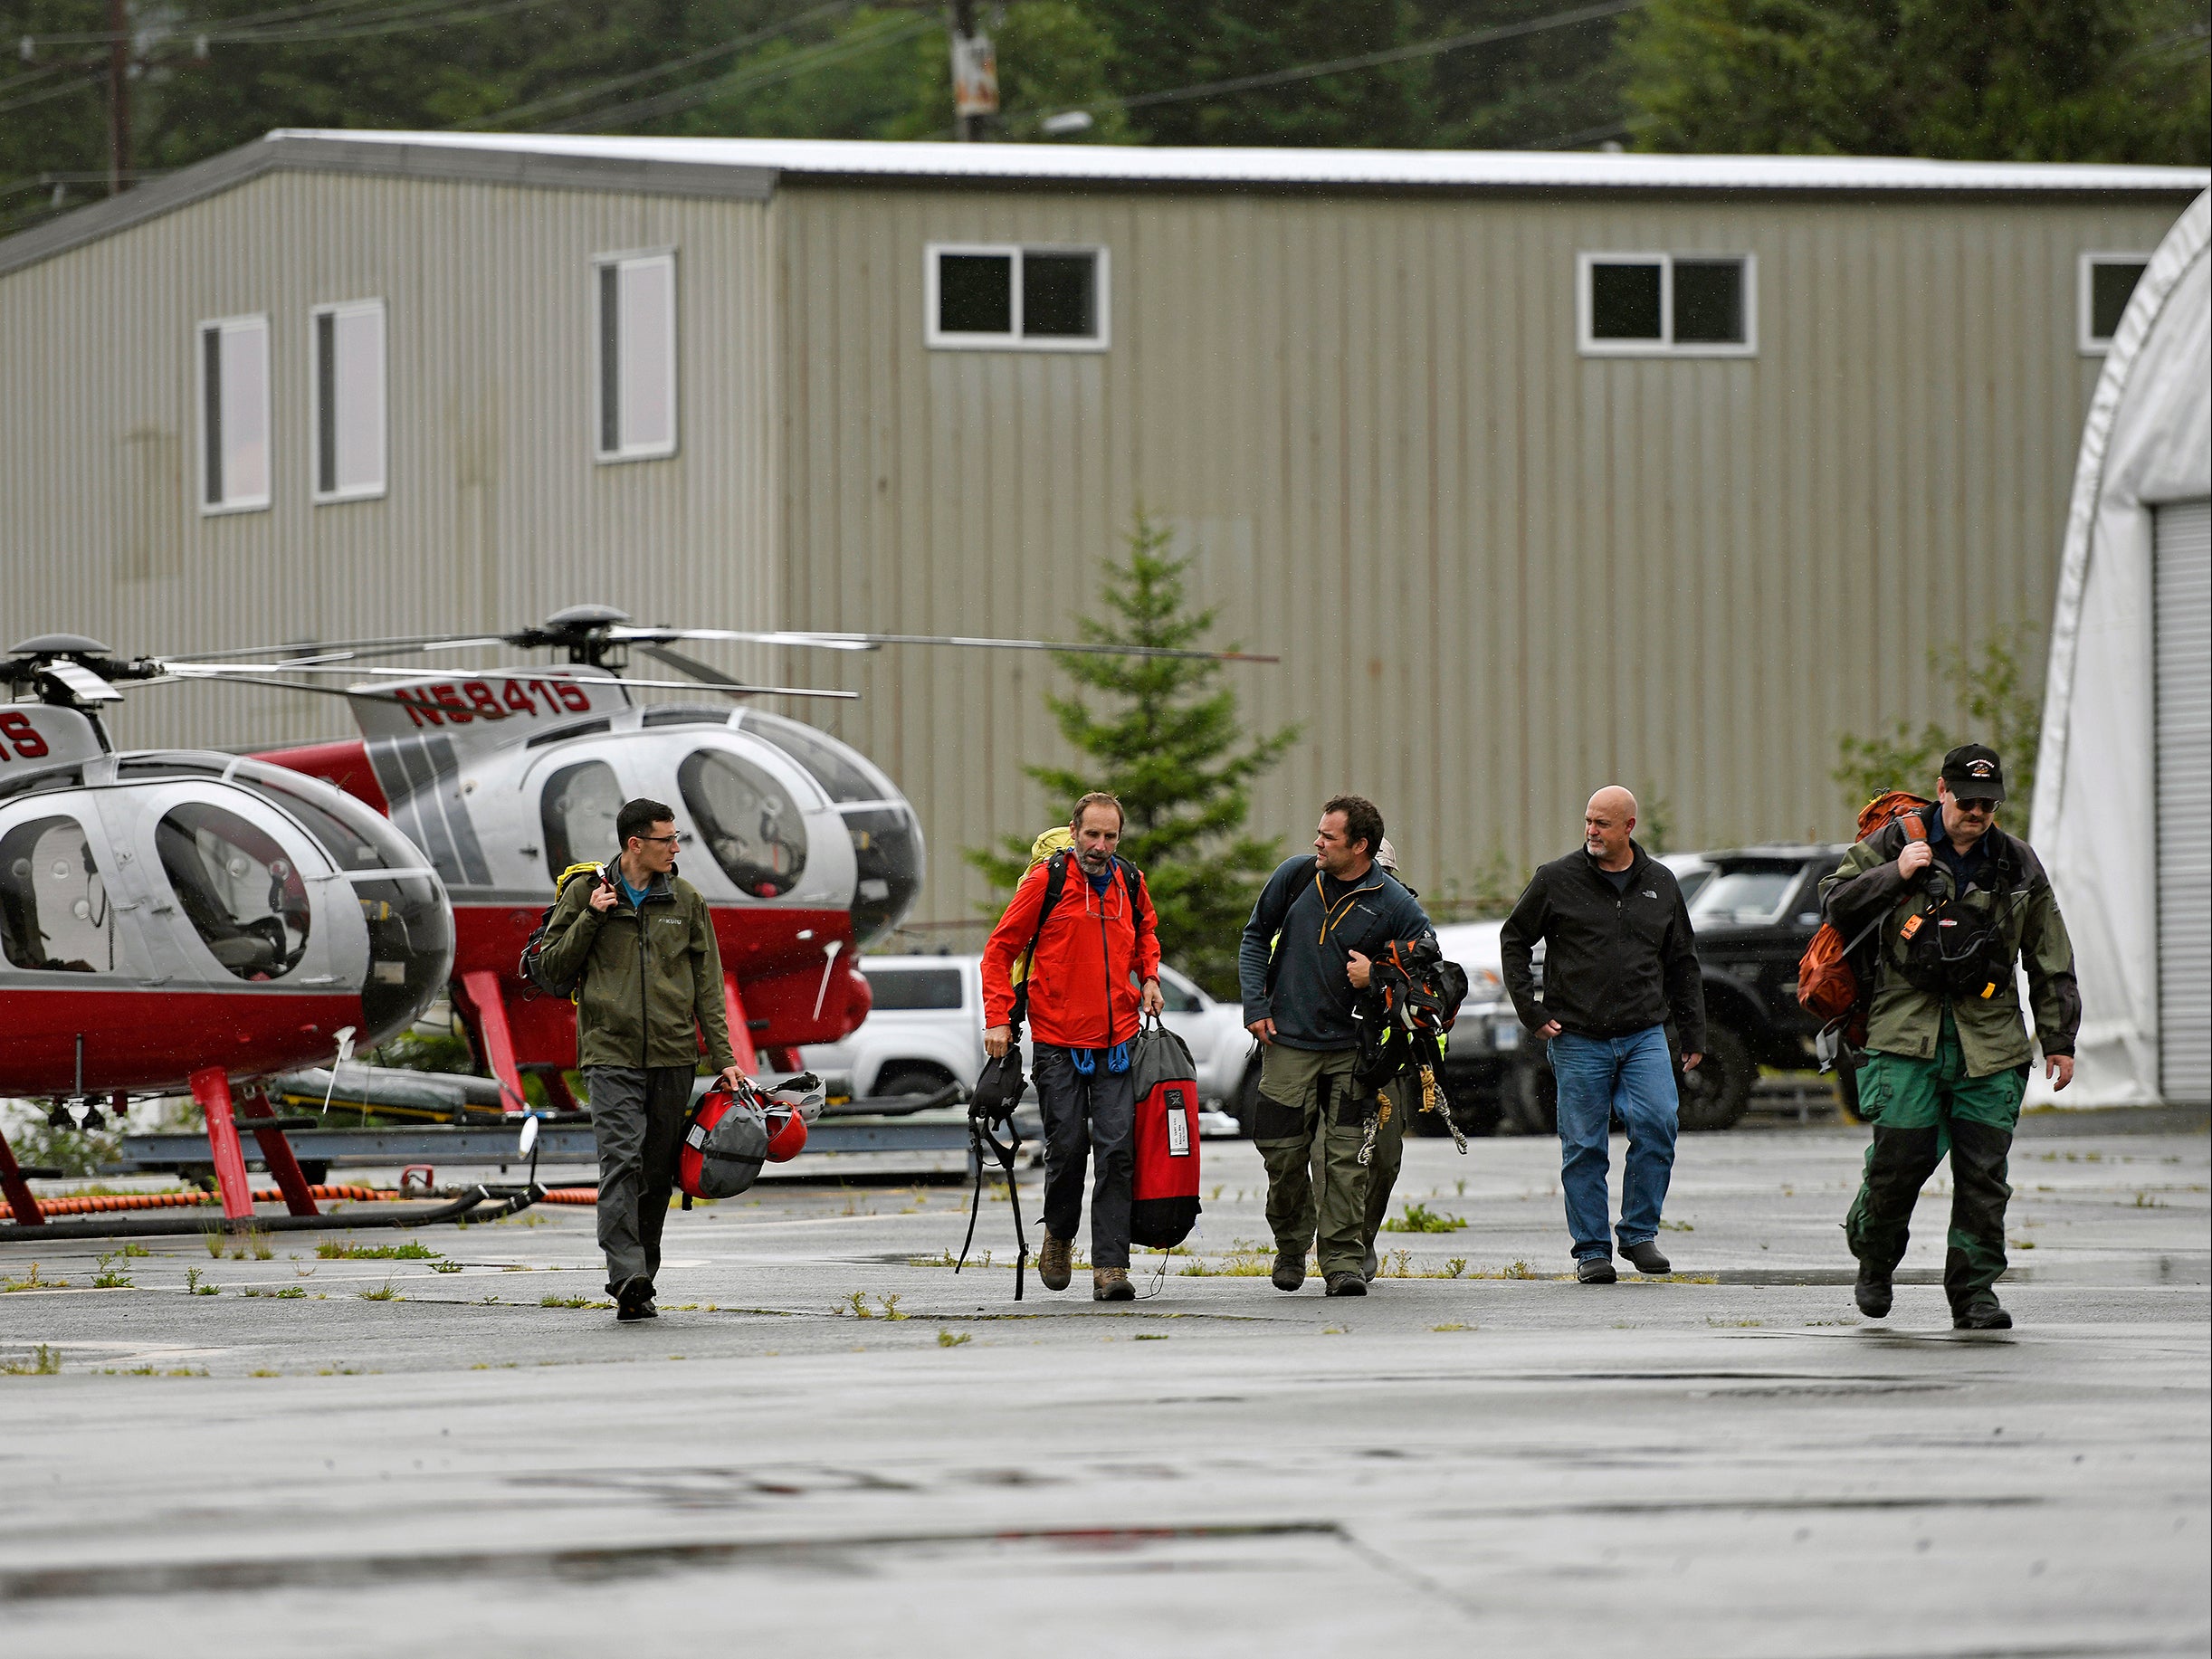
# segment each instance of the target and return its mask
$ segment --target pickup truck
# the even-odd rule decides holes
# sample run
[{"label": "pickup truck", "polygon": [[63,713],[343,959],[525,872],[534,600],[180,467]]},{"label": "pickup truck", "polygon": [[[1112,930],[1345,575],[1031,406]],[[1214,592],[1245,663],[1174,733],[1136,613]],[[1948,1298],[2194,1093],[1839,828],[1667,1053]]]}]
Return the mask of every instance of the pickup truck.
[{"label": "pickup truck", "polygon": [[[873,993],[873,1009],[861,1026],[840,1042],[802,1049],[804,1064],[823,1076],[847,1079],[853,1097],[927,1096],[956,1084],[963,1096],[973,1088],[983,1064],[983,1006],[978,955],[861,957],[857,964]],[[1202,1101],[1226,1103],[1231,1113],[1246,1124],[1258,1073],[1237,1005],[1216,1003],[1178,970],[1162,967],[1163,1021],[1192,1051]]]}]

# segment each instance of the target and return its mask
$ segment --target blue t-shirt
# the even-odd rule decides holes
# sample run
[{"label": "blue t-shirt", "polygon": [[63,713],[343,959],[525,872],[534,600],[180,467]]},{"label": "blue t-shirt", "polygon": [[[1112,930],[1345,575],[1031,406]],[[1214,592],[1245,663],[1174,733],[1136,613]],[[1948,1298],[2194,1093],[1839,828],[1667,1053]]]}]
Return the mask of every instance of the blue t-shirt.
[{"label": "blue t-shirt", "polygon": [[624,893],[633,910],[641,907],[644,899],[650,891],[650,887],[634,887],[628,882],[626,874],[618,872],[618,881]]}]

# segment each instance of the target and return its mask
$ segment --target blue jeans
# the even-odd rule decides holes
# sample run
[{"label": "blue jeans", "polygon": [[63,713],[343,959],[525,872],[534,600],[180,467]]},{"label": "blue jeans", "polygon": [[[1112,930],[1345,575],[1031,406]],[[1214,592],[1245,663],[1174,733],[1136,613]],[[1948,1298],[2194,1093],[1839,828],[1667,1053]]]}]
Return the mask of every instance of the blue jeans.
[{"label": "blue jeans", "polygon": [[1562,1186],[1575,1258],[1609,1258],[1608,1217],[1609,1119],[1616,1110],[1627,1126],[1628,1142],[1618,1238],[1624,1247],[1654,1239],[1671,1173],[1678,1123],[1678,1099],[1664,1026],[1654,1026],[1624,1037],[1597,1038],[1565,1033],[1549,1041],[1548,1051],[1557,1083],[1558,1127],[1562,1145]]}]

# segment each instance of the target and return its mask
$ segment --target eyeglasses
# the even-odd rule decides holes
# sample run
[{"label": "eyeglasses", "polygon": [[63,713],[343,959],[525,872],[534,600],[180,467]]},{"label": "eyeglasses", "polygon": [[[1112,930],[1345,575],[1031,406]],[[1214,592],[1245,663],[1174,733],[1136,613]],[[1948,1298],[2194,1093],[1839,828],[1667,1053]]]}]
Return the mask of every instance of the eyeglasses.
[{"label": "eyeglasses", "polygon": [[675,845],[680,844],[682,837],[680,833],[664,836],[645,835],[634,838],[649,844],[662,844]]},{"label": "eyeglasses", "polygon": [[1962,814],[1973,814],[1994,813],[1998,806],[1996,801],[1984,797],[1969,799],[1961,799],[1953,796],[1952,806]]}]

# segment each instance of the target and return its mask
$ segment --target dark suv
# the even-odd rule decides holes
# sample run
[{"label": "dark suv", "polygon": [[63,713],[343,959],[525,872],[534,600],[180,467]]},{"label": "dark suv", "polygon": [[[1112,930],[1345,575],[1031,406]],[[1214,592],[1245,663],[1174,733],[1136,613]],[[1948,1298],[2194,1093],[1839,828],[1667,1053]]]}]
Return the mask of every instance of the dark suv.
[{"label": "dark suv", "polygon": [[1702,854],[1711,872],[1688,902],[1702,968],[1708,1029],[1706,1057],[1697,1070],[1684,1075],[1680,1117],[1684,1129],[1726,1128],[1740,1120],[1748,1107],[1760,1064],[1792,1071],[1810,1070],[1819,1022],[1797,1006],[1797,966],[1821,920],[1818,885],[1849,850],[1843,844],[1759,846]]}]

